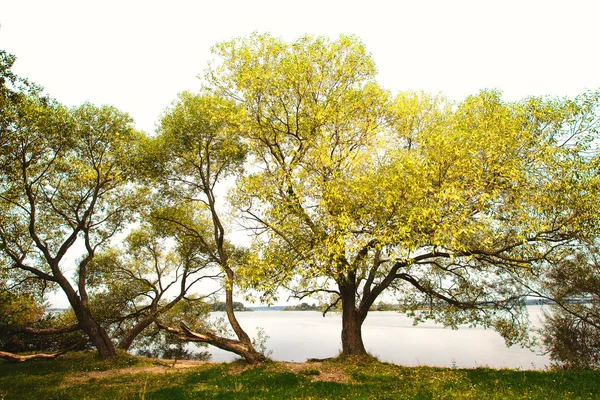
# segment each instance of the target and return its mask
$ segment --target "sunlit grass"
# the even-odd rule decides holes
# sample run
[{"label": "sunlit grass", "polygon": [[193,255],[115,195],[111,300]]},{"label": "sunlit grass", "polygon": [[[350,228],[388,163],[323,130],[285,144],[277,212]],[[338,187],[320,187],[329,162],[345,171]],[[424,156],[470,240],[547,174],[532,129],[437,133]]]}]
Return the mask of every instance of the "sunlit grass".
[{"label": "sunlit grass", "polygon": [[374,359],[336,359],[320,363],[295,364],[272,362],[256,367],[241,362],[229,363],[199,363],[192,368],[184,369],[173,368],[171,363],[160,362],[121,354],[118,358],[110,361],[99,361],[93,353],[72,353],[55,360],[39,360],[18,364],[0,362],[0,399],[237,399],[591,399],[600,398],[600,372],[498,370],[485,368],[469,369],[422,367],[405,367],[380,362]]}]

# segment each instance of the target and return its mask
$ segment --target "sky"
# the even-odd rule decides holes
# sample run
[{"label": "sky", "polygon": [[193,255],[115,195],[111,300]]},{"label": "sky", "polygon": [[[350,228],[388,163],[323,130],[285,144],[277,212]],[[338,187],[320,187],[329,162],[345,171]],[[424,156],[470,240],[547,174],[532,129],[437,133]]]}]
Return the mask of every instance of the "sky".
[{"label": "sky", "polygon": [[394,93],[412,90],[440,93],[458,102],[478,90],[495,88],[503,91],[505,100],[517,100],[530,96],[574,96],[588,90],[600,89],[600,31],[596,25],[600,10],[600,1],[479,0],[366,1],[308,0],[297,2],[270,0],[247,1],[237,0],[204,1],[72,0],[0,0],[0,48],[17,56],[14,72],[45,87],[46,92],[63,104],[75,106],[87,101],[97,104],[111,104],[134,117],[137,128],[151,134],[160,116],[181,91],[198,91],[201,85],[200,78],[212,57],[211,47],[217,43],[256,32],[269,34],[291,41],[305,34],[326,36],[335,39],[341,34],[353,34],[362,39],[378,67],[380,83]]},{"label": "sky", "polygon": [[75,106],[87,101],[97,104],[110,104],[130,114],[135,119],[137,128],[152,133],[160,116],[181,91],[199,89],[203,72],[213,57],[210,49],[216,43],[256,32],[266,32],[290,41],[306,34],[336,38],[341,34],[354,34],[362,39],[378,66],[380,82],[394,93],[411,90],[441,93],[456,101],[487,87],[503,90],[505,100],[517,100],[531,95],[574,96],[586,90],[600,88],[600,66],[598,18],[600,14],[600,1],[477,0],[369,1],[307,0],[300,2],[262,0],[256,1],[226,0],[215,1],[61,0],[0,0],[0,48],[18,56],[14,69],[18,74],[44,86],[49,94],[66,105]]}]

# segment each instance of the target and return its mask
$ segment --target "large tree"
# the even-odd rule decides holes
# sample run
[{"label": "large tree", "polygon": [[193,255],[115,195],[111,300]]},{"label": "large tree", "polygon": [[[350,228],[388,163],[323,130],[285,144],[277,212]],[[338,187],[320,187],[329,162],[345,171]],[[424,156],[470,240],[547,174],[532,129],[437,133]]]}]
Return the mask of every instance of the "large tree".
[{"label": "large tree", "polygon": [[376,83],[374,63],[358,39],[343,36],[335,42],[306,36],[290,44],[263,34],[218,44],[214,49],[222,62],[207,73],[213,90],[236,101],[248,112],[247,138],[255,164],[238,186],[236,205],[258,235],[253,255],[255,267],[245,270],[258,288],[272,294],[279,285],[291,286],[299,298],[321,292],[331,296],[331,307],[342,301],[342,352],[347,355],[366,354],[360,330],[371,306],[385,291],[397,295],[405,308],[418,319],[432,318],[452,327],[466,322],[495,327],[510,343],[525,338],[521,323],[523,286],[535,270],[584,229],[593,216],[591,209],[595,195],[590,193],[587,180],[577,180],[577,168],[585,165],[583,153],[592,133],[584,102],[535,99],[514,103],[505,103],[497,92],[484,91],[455,106],[442,98],[418,94],[402,94],[393,99]]},{"label": "large tree", "polygon": [[[134,188],[130,180],[132,173],[128,160],[131,149],[138,142],[140,134],[133,129],[130,117],[112,107],[86,104],[70,109],[42,96],[36,90],[24,90],[13,85],[7,89],[3,88],[3,117],[0,123],[1,140],[0,167],[0,263],[9,270],[13,280],[29,281],[33,279],[60,289],[64,292],[76,316],[80,329],[84,331],[103,358],[114,356],[115,348],[107,333],[94,317],[90,307],[88,291],[88,266],[97,251],[128,223],[135,203]],[[3,84],[16,80],[4,78]]]}]

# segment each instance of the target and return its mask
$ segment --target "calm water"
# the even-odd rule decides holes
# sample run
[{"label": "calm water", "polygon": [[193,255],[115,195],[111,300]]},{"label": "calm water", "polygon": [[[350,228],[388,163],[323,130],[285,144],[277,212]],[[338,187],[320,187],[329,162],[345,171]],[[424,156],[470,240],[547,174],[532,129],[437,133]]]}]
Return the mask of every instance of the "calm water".
[{"label": "calm water", "polygon": [[[363,338],[367,351],[383,361],[410,366],[418,365],[471,367],[486,366],[497,368],[505,367],[527,369],[542,369],[549,364],[549,358],[516,346],[507,348],[499,334],[494,331],[481,328],[461,328],[457,330],[446,329],[442,326],[429,322],[413,327],[411,319],[401,314],[389,312],[370,312],[363,326]],[[258,328],[262,328],[269,337],[265,347],[272,352],[271,358],[282,361],[304,361],[308,358],[323,358],[336,356],[341,348],[341,314],[332,313],[324,317],[318,312],[256,311],[236,314],[242,326],[251,337],[255,337]],[[213,361],[230,361],[236,359],[235,355],[210,346]],[[532,325],[539,326],[542,315],[541,306],[528,306]],[[223,316],[223,313],[213,313],[214,317]]]}]

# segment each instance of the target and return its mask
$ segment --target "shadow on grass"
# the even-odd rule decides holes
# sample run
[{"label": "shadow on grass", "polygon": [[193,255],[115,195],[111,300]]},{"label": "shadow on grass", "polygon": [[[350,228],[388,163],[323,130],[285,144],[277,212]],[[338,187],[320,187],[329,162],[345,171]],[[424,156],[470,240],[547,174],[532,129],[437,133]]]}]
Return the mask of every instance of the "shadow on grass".
[{"label": "shadow on grass", "polygon": [[[76,352],[66,354],[54,360],[33,360],[20,363],[0,362],[0,399],[61,398],[59,399],[82,398],[81,394],[88,397],[92,397],[96,394],[93,392],[88,395],[91,381],[74,384],[64,387],[64,382],[70,379],[73,375],[77,375],[82,372],[103,371],[129,367],[137,365],[148,365],[152,363],[121,352],[112,360],[100,361],[95,352]],[[128,379],[123,377],[115,377],[113,381]]]},{"label": "shadow on grass", "polygon": [[88,351],[86,352],[78,352],[68,353],[56,359],[50,360],[40,359],[17,363],[4,361],[0,363],[0,376],[7,375],[4,372],[18,373],[32,376],[37,375],[42,375],[66,373],[75,371],[79,372],[102,371],[130,367],[142,363],[139,358],[119,350],[117,356],[108,360],[100,361],[95,351]]},{"label": "shadow on grass", "polygon": [[317,398],[337,398],[342,395],[351,393],[351,386],[333,382],[312,382],[310,378],[285,371],[277,371],[267,366],[250,369],[238,374],[231,373],[229,366],[225,365],[219,365],[192,373],[181,387],[159,389],[148,394],[148,399],[279,399],[312,397]]},{"label": "shadow on grass", "polygon": [[600,398],[600,382],[598,378],[598,371],[535,371],[499,370],[480,368],[481,369],[464,370],[465,376],[473,387],[479,388],[482,392],[511,395],[520,395],[527,398],[572,398]]}]

